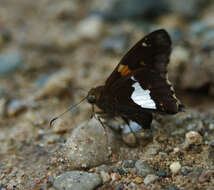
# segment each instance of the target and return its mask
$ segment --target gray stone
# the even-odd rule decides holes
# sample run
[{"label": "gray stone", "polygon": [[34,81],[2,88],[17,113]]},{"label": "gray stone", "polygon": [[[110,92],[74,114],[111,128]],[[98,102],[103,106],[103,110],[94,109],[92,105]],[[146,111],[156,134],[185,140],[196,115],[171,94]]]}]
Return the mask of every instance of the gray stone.
[{"label": "gray stone", "polygon": [[167,175],[166,171],[162,169],[158,171],[157,174],[159,177],[166,177]]},{"label": "gray stone", "polygon": [[151,175],[147,175],[144,180],[144,184],[147,185],[151,183],[152,183],[158,179],[158,176],[157,176],[153,174],[149,174]]},{"label": "gray stone", "polygon": [[0,57],[0,77],[5,77],[21,68],[23,65],[24,58],[23,57],[20,53],[16,52],[12,52],[5,54],[1,54]]},{"label": "gray stone", "polygon": [[151,165],[147,162],[142,160],[138,160],[135,164],[135,165],[137,176],[142,177],[144,177],[148,175],[149,174],[154,174],[155,172]]},{"label": "gray stone", "polygon": [[54,182],[53,186],[58,190],[92,190],[96,187],[102,183],[102,181],[99,175],[94,173],[90,173],[81,171],[71,171],[58,176]]},{"label": "gray stone", "polygon": [[114,153],[118,152],[121,146],[121,142],[117,139],[116,134],[108,128],[106,128],[106,130],[107,134],[105,134],[104,130],[101,125],[97,120],[93,119],[89,123],[78,127],[73,131],[72,135],[67,141],[64,148],[60,154],[61,154],[63,159],[67,161],[73,166],[76,168],[92,167],[100,165],[104,163],[109,160],[109,156],[113,151]]},{"label": "gray stone", "polygon": [[148,150],[148,154],[151,155],[156,155],[158,153],[157,150],[158,149],[153,148],[149,148]]},{"label": "gray stone", "polygon": [[123,167],[126,168],[134,168],[135,166],[136,161],[132,160],[125,160],[123,164]]}]

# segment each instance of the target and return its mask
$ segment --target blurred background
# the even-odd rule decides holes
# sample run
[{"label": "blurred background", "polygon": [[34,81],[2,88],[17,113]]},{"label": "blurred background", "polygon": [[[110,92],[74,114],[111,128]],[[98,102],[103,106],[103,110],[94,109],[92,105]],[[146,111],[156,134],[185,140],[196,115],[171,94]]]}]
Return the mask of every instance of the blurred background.
[{"label": "blurred background", "polygon": [[[72,96],[83,94],[78,88],[82,88],[87,91],[92,87],[102,83],[111,72],[128,49],[146,34],[156,29],[163,28],[167,30],[170,34],[173,42],[173,50],[169,67],[169,75],[178,92],[184,92],[191,91],[193,96],[187,98],[185,103],[194,106],[204,103],[208,106],[205,100],[199,99],[201,93],[206,96],[206,99],[214,95],[213,77],[214,69],[213,63],[214,29],[213,13],[214,7],[214,2],[207,0],[182,0],[178,1],[174,0],[163,0],[157,1],[143,0],[128,0],[122,1],[118,0],[102,1],[98,0],[84,1],[64,0],[60,1],[50,0],[37,1],[21,0],[18,2],[14,0],[0,0],[0,95],[2,102],[10,100],[9,109],[17,109],[20,100],[35,96],[38,98],[57,97],[69,89],[68,93]],[[58,80],[59,86],[50,86]],[[66,100],[62,98],[60,102]],[[13,99],[17,99],[16,103]]]},{"label": "blurred background", "polygon": [[[71,104],[76,103],[85,96],[90,88],[102,84],[116,66],[124,53],[146,34],[154,30],[162,28],[166,29],[172,38],[173,46],[171,61],[168,67],[170,80],[175,87],[178,97],[188,108],[205,113],[213,109],[214,103],[213,99],[214,93],[214,1],[210,0],[104,0],[36,0],[0,0],[0,128],[1,158],[10,160],[8,156],[15,154],[10,148],[13,144],[24,146],[23,142],[30,144],[34,139],[34,143],[44,135],[50,119],[63,111]],[[83,103],[75,110],[65,118],[63,122],[72,122],[76,126],[90,117],[90,107],[87,103]],[[70,129],[66,128],[55,128],[56,135]],[[64,141],[58,135],[55,140]]]}]

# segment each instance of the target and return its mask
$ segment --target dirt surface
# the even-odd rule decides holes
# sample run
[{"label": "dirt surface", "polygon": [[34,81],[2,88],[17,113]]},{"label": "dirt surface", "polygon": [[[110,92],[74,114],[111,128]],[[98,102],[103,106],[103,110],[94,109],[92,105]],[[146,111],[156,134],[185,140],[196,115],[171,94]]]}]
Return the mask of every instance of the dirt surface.
[{"label": "dirt surface", "polygon": [[[164,28],[170,32],[173,42],[173,53],[169,67],[169,77],[174,85],[178,96],[183,104],[187,107],[186,112],[171,116],[157,116],[152,125],[153,131],[153,139],[146,145],[141,145],[132,148],[121,144],[121,150],[111,155],[109,162],[105,162],[104,169],[98,167],[86,168],[82,170],[98,173],[103,170],[102,177],[103,183],[96,188],[100,190],[115,189],[145,189],[192,190],[201,189],[214,190],[214,184],[214,108],[214,80],[213,47],[214,37],[213,12],[214,4],[208,0],[205,7],[198,8],[199,14],[190,16],[185,13],[168,11],[154,17],[146,16],[147,20],[138,17],[138,21],[125,18],[116,22],[102,18],[99,13],[91,17],[91,13],[103,5],[96,1],[18,0],[0,0],[0,186],[0,190],[47,189],[54,190],[53,184],[57,176],[71,170],[76,167],[65,163],[56,156],[71,135],[73,130],[85,122],[90,120],[91,108],[87,102],[83,102],[74,110],[63,117],[55,127],[50,128],[49,123],[52,118],[61,113],[71,104],[77,103],[85,96],[90,88],[102,84],[128,49],[145,34],[155,29]],[[147,184],[144,176],[139,175],[137,166],[128,168],[123,165],[128,160],[136,161],[144,160],[151,164],[157,179]],[[196,140],[190,143],[187,134],[192,131],[197,132],[195,136]],[[181,168],[174,173],[170,165],[178,161]],[[108,180],[104,180],[107,175]],[[199,24],[198,28],[194,25]]]}]

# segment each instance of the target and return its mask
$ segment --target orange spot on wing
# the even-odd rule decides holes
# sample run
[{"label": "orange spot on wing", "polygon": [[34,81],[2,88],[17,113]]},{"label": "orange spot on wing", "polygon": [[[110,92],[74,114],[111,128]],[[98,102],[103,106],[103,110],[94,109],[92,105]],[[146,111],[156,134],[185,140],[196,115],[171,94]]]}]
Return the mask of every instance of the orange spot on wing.
[{"label": "orange spot on wing", "polygon": [[124,67],[121,71],[121,75],[124,76],[128,75],[131,71],[128,67],[127,65],[125,66]]}]

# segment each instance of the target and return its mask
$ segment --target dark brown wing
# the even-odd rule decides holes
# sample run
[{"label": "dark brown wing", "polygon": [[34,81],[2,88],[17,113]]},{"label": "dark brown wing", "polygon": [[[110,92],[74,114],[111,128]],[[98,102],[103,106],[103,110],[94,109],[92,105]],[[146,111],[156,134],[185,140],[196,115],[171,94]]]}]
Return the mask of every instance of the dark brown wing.
[{"label": "dark brown wing", "polygon": [[179,101],[176,97],[173,89],[170,83],[166,81],[166,79],[161,76],[157,71],[152,71],[147,68],[141,68],[123,78],[120,79],[115,83],[111,86],[111,91],[108,92],[108,97],[105,98],[108,99],[109,103],[114,105],[115,112],[120,116],[121,116],[127,120],[131,120],[136,122],[143,127],[146,128],[150,127],[152,119],[152,112],[158,112],[170,114],[174,114],[181,111],[182,106]]},{"label": "dark brown wing", "polygon": [[118,106],[122,107],[124,106],[132,108],[138,110],[142,109],[146,111],[156,111],[169,114],[174,114],[180,111],[182,106],[177,98],[176,98],[174,90],[172,86],[169,81],[163,77],[156,71],[152,71],[147,68],[142,68],[137,70],[123,78],[120,79],[115,83],[111,86],[111,91],[108,92],[109,99],[113,102],[115,102]]},{"label": "dark brown wing", "polygon": [[153,32],[149,34],[142,39],[133,46],[122,59],[115,69],[106,81],[105,86],[106,89],[108,89],[119,79],[140,68],[145,67],[156,71],[162,75],[165,76],[165,75],[167,71],[167,65],[169,62],[169,58],[171,51],[171,42],[170,38],[168,34],[165,30],[161,29]]}]

